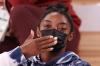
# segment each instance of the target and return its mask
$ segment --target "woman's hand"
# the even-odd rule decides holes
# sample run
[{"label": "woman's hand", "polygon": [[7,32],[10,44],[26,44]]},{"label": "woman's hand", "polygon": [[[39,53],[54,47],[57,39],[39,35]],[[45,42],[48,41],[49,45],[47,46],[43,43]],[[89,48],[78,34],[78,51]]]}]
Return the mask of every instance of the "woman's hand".
[{"label": "woman's hand", "polygon": [[[53,36],[44,36],[44,37],[36,38],[36,39],[34,39],[32,38],[32,35],[27,38],[25,41],[24,44],[20,46],[22,52],[26,57],[35,56],[41,53],[51,51],[53,50],[53,47],[51,47],[57,44],[57,37],[53,37]],[[32,33],[31,33],[32,34]],[[34,34],[34,33],[33,34]],[[34,36],[34,35],[33,35]]]}]

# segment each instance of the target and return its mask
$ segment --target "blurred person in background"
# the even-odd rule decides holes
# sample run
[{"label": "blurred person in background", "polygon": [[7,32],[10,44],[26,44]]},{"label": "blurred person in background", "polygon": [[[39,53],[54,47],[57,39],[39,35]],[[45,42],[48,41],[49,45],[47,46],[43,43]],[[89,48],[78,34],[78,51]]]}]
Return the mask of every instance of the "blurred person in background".
[{"label": "blurred person in background", "polygon": [[[14,13],[10,15],[14,17],[10,17],[9,26],[9,27],[6,34],[5,39],[3,42],[0,42],[0,53],[5,52],[3,51],[8,51],[16,47],[17,46],[18,46],[23,43],[25,39],[26,39],[30,32],[30,28],[31,30],[33,28],[34,30],[37,29],[32,26],[34,26],[38,23],[34,22],[35,20],[35,18],[36,20],[38,16],[39,17],[41,13],[39,12],[41,11],[36,11],[35,16],[30,14],[32,14],[32,12],[27,9],[27,8],[26,6],[26,11],[24,8],[25,12],[24,10],[23,13],[19,14],[22,16],[16,15],[18,14],[14,15],[16,14]],[[34,9],[37,9],[37,7],[33,6]],[[29,15],[25,17],[24,18],[25,15]],[[16,10],[17,13],[19,10]],[[28,14],[26,12],[27,10]]]},{"label": "blurred person in background", "polygon": [[3,6],[3,0],[0,0],[0,6]]}]

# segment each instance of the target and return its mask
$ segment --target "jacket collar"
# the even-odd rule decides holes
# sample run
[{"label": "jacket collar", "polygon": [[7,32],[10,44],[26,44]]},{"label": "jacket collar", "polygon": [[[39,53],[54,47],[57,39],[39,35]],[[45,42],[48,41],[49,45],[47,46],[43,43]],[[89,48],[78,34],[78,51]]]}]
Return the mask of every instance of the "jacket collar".
[{"label": "jacket collar", "polygon": [[52,64],[59,64],[73,62],[71,61],[79,59],[79,56],[73,52],[67,51],[69,52],[65,52],[60,56],[54,60],[46,63],[47,62],[44,62],[40,61],[40,60],[39,56],[35,56],[34,58],[35,62],[37,62],[41,64],[49,64],[47,65]]}]

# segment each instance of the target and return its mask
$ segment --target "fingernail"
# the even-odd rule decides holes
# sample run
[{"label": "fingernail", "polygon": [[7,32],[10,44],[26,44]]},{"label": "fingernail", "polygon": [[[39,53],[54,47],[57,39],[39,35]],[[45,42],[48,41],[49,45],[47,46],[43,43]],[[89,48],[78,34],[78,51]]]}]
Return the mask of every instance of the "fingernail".
[{"label": "fingernail", "polygon": [[59,37],[54,37],[54,40],[57,40],[58,38]]},{"label": "fingernail", "polygon": [[53,38],[52,34],[51,36],[50,34],[50,38]]},{"label": "fingernail", "polygon": [[54,44],[57,44],[57,41],[54,41]]},{"label": "fingernail", "polygon": [[34,31],[32,29],[31,32],[32,37],[34,37]]},{"label": "fingernail", "polygon": [[50,48],[50,50],[53,50],[55,48]]}]

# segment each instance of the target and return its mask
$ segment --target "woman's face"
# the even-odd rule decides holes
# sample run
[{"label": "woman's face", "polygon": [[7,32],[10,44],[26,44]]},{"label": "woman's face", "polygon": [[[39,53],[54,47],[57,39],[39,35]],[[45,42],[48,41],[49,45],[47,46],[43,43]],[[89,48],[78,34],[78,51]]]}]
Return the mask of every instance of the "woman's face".
[{"label": "woman's face", "polygon": [[70,28],[71,30],[70,25],[67,18],[63,15],[57,12],[53,12],[49,14],[44,17],[40,25],[40,30],[51,29],[55,29],[65,33],[68,34],[70,33]]}]

